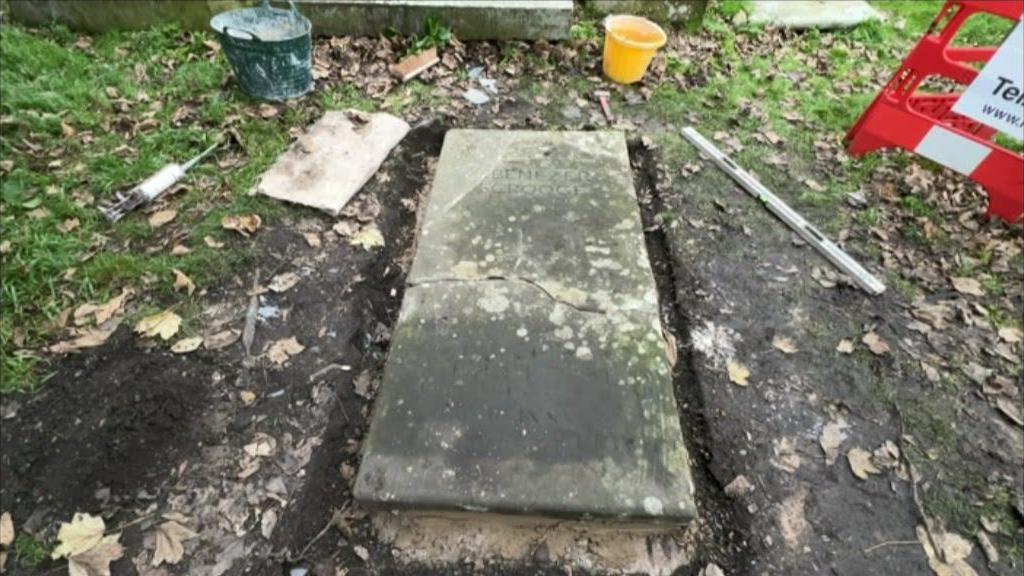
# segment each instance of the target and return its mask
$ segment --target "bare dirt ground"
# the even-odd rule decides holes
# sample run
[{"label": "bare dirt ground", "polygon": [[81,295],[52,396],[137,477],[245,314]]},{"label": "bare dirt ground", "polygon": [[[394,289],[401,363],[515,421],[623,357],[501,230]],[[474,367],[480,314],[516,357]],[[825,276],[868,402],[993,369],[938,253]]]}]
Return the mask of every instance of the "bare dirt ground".
[{"label": "bare dirt ground", "polygon": [[[838,278],[823,260],[688,148],[675,146],[677,127],[648,116],[638,91],[628,91],[635,103],[616,110],[630,131],[637,192],[661,299],[663,324],[676,338],[679,359],[673,378],[697,482],[698,526],[679,574],[697,574],[712,561],[729,574],[928,574],[931,568],[917,527],[926,524],[952,567],[960,554],[978,574],[1019,574],[1024,524],[1021,427],[998,409],[1000,398],[1021,398],[1020,346],[1000,338],[978,308],[993,304],[966,297],[946,280],[961,247],[975,240],[1008,244],[998,251],[1011,268],[1020,264],[1020,232],[978,220],[979,193],[947,173],[879,174],[876,184],[953,195],[950,242],[929,252],[903,237],[883,238],[893,222],[835,230],[858,257],[900,271],[928,291],[867,297]],[[403,563],[403,550],[377,537],[371,516],[350,501],[350,487],[415,242],[416,219],[447,127],[604,128],[596,107],[578,102],[552,109],[545,97],[512,88],[493,105],[476,111],[442,109],[421,102],[403,115],[420,122],[340,219],[358,225],[375,222],[386,240],[383,249],[364,250],[331,231],[335,220],[296,208],[258,233],[253,268],[210,291],[202,321],[207,331],[243,330],[252,297],[258,302],[255,337],[249,357],[242,342],[179,357],[159,346],[146,348],[124,325],[103,347],[66,358],[38,394],[3,397],[0,503],[22,529],[46,537],[79,510],[102,515],[111,529],[121,528],[126,555],[111,566],[114,574],[364,574],[598,574],[605,567],[558,560],[539,548],[517,563],[468,556],[458,563]],[[198,534],[183,542],[183,560],[171,566],[151,567],[157,527],[171,513]],[[254,283],[284,272],[298,273],[301,282],[283,293],[249,294]],[[273,343],[293,336],[304,348],[281,365],[259,357]],[[1004,294],[1010,310],[1021,313],[1023,283],[1019,273]],[[769,182],[780,189],[801,185],[799,177],[782,169]],[[1005,551],[998,560],[988,559],[973,530]],[[13,574],[62,574],[65,565],[54,562]],[[497,48],[477,47],[480,62],[496,68]],[[849,207],[806,207],[812,220]],[[974,542],[968,550],[943,536],[953,530]],[[652,538],[648,543],[650,559],[672,544]],[[822,182],[829,178],[821,161],[810,168]],[[892,221],[910,217],[884,204]]]}]

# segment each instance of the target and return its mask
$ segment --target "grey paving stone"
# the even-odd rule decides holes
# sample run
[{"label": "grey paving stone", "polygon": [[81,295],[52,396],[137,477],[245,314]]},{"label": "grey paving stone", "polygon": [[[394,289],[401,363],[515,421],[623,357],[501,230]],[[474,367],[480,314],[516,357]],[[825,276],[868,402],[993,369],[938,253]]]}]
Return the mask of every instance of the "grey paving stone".
[{"label": "grey paving stone", "polygon": [[552,515],[688,520],[694,516],[693,489],[659,320],[656,289],[646,254],[623,134],[611,132],[530,132],[453,130],[448,133],[424,218],[417,248],[355,488],[357,500],[387,507],[447,508]]},{"label": "grey paving stone", "polygon": [[750,22],[775,26],[799,29],[812,28],[830,29],[852,27],[868,20],[881,19],[881,14],[864,0],[753,0],[751,4]]}]

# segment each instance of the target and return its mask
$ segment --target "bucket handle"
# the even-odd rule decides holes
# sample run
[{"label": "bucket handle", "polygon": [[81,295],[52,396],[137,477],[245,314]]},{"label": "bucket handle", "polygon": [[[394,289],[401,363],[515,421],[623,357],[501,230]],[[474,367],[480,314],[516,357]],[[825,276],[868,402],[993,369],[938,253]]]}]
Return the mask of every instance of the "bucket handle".
[{"label": "bucket handle", "polygon": [[228,30],[250,35],[250,40],[260,42],[264,41],[254,33],[250,31],[238,28],[224,26],[221,32],[226,36],[228,36]]},{"label": "bucket handle", "polygon": [[[299,14],[297,8],[293,0],[287,0],[292,12],[295,14]],[[262,6],[267,9],[271,8],[271,0],[262,0]]]}]

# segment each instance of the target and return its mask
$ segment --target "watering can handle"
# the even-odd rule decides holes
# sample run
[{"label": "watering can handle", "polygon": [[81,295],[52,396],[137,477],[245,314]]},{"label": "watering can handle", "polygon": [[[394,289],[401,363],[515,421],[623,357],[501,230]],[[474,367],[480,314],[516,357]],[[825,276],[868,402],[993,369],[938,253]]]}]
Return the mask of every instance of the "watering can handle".
[{"label": "watering can handle", "polygon": [[225,26],[221,31],[225,36],[229,36],[228,31],[231,30],[231,31],[246,34],[250,36],[250,39],[258,42],[262,42],[262,39],[252,32],[242,29]]}]

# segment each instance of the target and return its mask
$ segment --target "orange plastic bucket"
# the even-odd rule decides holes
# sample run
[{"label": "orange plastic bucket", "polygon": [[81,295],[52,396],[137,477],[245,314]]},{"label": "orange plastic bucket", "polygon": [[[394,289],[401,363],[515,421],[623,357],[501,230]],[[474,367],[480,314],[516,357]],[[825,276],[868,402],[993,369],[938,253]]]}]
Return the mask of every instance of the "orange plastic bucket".
[{"label": "orange plastic bucket", "polygon": [[629,84],[641,80],[658,49],[666,43],[667,36],[664,30],[652,21],[641,17],[625,15],[614,15],[606,18],[604,22],[606,34],[603,56],[603,69],[606,76],[615,82],[622,84]]}]

